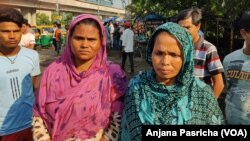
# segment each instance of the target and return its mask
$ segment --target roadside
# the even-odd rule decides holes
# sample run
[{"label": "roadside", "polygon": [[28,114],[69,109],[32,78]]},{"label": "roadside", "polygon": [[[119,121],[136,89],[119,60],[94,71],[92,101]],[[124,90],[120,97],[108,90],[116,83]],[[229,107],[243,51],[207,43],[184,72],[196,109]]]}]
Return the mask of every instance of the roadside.
[{"label": "roadside", "polygon": [[[50,47],[46,49],[38,48],[37,50],[40,56],[40,63],[41,71],[43,72],[46,67],[52,62],[61,56],[58,56],[53,47]],[[122,62],[119,50],[108,50],[107,53],[108,60],[112,61],[117,64],[121,65],[121,61]],[[137,74],[139,71],[143,70],[150,69],[150,67],[146,62],[146,60],[143,60],[141,64],[136,67],[135,68],[135,73],[133,75]],[[127,65],[126,64],[126,68],[128,76],[132,77],[131,76],[128,72],[129,69]],[[64,49],[64,48],[61,49],[61,55]],[[126,61],[130,61],[128,59],[128,57]]]}]

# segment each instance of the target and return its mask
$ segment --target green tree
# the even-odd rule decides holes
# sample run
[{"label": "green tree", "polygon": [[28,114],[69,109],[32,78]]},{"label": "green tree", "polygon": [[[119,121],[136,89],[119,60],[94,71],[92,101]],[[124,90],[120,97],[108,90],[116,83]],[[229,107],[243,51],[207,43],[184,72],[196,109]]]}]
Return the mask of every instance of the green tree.
[{"label": "green tree", "polygon": [[37,25],[47,25],[51,24],[51,22],[49,18],[50,17],[43,13],[37,13],[36,16],[36,21]]},{"label": "green tree", "polygon": [[224,19],[227,24],[227,25],[230,29],[230,52],[233,51],[234,32],[235,28],[235,24],[238,20],[240,16],[243,11],[250,7],[250,1],[248,0],[240,0],[242,1],[234,0],[221,0],[223,1],[221,5],[220,6],[222,7],[222,11]]},{"label": "green tree", "polygon": [[222,17],[230,21],[232,21],[236,20],[240,13],[248,7],[250,7],[250,0],[240,0],[242,1],[236,0],[184,0],[159,0],[155,1],[151,0],[132,0],[132,3],[126,7],[126,10],[130,11],[130,12],[134,17],[138,15],[144,15],[152,12],[165,16],[170,17],[174,16],[180,11],[187,8],[194,7],[198,7],[202,9],[203,9],[204,16],[209,18],[210,19],[215,19],[218,17]]},{"label": "green tree", "polygon": [[194,7],[200,7],[203,11],[203,20],[202,29],[206,34],[206,36],[212,37],[216,37],[217,45],[219,38],[224,37],[229,37],[231,42],[230,43],[230,50],[231,52],[233,47],[234,27],[235,23],[241,14],[245,9],[250,7],[250,0],[193,0],[159,0],[155,1],[151,0],[132,0],[132,3],[126,7],[126,10],[130,12],[133,17],[140,15],[142,16],[152,12],[162,15],[166,17],[173,17],[180,11],[187,8]]},{"label": "green tree", "polygon": [[70,13],[63,12],[62,15],[62,24],[64,24],[65,25],[70,23],[73,17],[73,15],[74,14]]},{"label": "green tree", "polygon": [[52,17],[52,23],[57,22],[61,23],[63,25],[69,24],[73,17],[73,14],[72,13],[64,12],[60,12],[60,13],[59,17],[58,14],[56,12],[52,12],[51,19]]},{"label": "green tree", "polygon": [[52,22],[53,23],[58,21],[58,16],[57,12],[52,12],[51,16]]}]

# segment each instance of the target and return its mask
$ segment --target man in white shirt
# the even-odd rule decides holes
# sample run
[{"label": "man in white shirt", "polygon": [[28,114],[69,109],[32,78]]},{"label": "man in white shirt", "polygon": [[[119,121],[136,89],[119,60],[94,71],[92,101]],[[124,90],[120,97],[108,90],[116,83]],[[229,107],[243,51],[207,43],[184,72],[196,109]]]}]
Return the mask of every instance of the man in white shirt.
[{"label": "man in white shirt", "polygon": [[129,58],[131,71],[130,74],[133,74],[134,72],[134,66],[133,53],[134,37],[134,33],[132,29],[129,27],[131,26],[129,22],[125,22],[124,25],[125,29],[122,36],[122,69],[125,70],[125,64],[127,56],[128,54]]},{"label": "man in white shirt", "polygon": [[110,40],[111,44],[110,42],[111,46],[109,47],[113,48],[113,43],[114,39],[113,38],[114,30],[114,26],[112,22],[113,21],[110,21],[109,30],[110,28],[109,32],[110,30]]},{"label": "man in white shirt", "polygon": [[19,46],[28,48],[33,49],[34,49],[35,43],[35,36],[28,31],[29,27],[28,20],[26,19],[24,19],[21,30],[22,31],[22,35],[21,40],[19,44]]}]

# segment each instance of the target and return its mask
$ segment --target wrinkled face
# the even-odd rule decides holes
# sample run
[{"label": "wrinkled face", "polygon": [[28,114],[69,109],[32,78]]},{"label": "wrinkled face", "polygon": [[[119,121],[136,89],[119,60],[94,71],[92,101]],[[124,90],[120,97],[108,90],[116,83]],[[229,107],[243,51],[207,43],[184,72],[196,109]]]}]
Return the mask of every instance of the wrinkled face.
[{"label": "wrinkled face", "polygon": [[94,61],[95,57],[97,54],[101,46],[101,40],[98,28],[92,25],[86,24],[80,24],[76,26],[74,31],[70,39],[71,41],[71,48],[73,55],[74,53],[75,60],[76,62],[80,62],[84,63],[85,62]]},{"label": "wrinkled face", "polygon": [[28,28],[29,27],[25,24],[22,24],[22,28],[21,29],[22,33],[26,33]]},{"label": "wrinkled face", "polygon": [[22,33],[21,34],[21,29],[16,23],[10,22],[0,22],[0,47],[1,49],[6,48],[16,48],[18,45],[21,39]]},{"label": "wrinkled face", "polygon": [[197,41],[198,38],[199,40],[199,34],[200,24],[198,25],[197,26],[192,23],[192,17],[189,17],[189,18],[182,20],[179,21],[178,24],[183,27],[186,28],[191,35],[193,40],[193,42]]},{"label": "wrinkled face", "polygon": [[182,52],[176,39],[168,33],[166,32],[160,32],[155,39],[154,46],[152,54],[152,61],[153,67],[156,73],[156,79],[157,81],[166,85],[171,85],[175,83],[176,78],[180,71],[181,70],[183,61],[182,56]]}]

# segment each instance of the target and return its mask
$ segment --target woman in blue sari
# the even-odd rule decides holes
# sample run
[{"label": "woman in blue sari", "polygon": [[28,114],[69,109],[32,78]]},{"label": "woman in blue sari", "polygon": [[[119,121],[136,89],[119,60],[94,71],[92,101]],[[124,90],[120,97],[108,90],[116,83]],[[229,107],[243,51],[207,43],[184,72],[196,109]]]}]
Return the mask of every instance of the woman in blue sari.
[{"label": "woman in blue sari", "polygon": [[130,80],[128,89],[125,95],[125,105],[122,117],[121,133],[120,140],[141,140],[141,129],[142,125],[217,125],[224,124],[224,118],[217,101],[210,86],[207,85],[193,76],[194,67],[193,50],[193,46],[191,36],[185,29],[174,23],[169,22],[158,27],[149,40],[147,54],[147,62],[153,66],[153,69],[148,71],[144,71],[134,77]]}]

